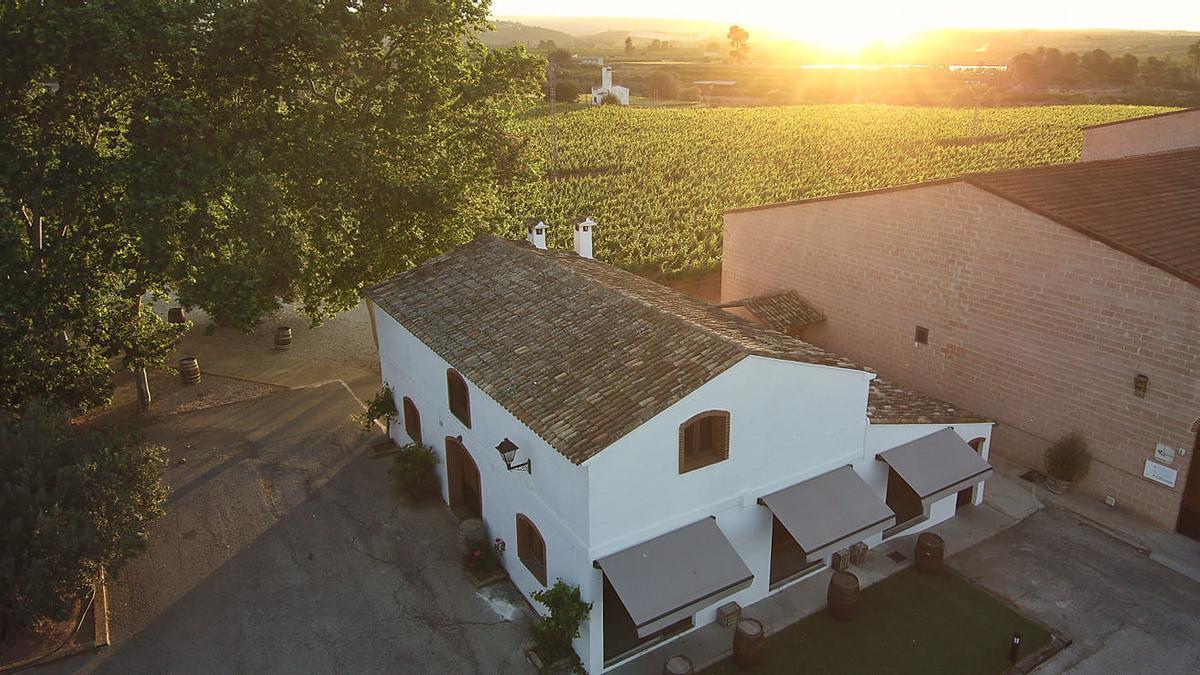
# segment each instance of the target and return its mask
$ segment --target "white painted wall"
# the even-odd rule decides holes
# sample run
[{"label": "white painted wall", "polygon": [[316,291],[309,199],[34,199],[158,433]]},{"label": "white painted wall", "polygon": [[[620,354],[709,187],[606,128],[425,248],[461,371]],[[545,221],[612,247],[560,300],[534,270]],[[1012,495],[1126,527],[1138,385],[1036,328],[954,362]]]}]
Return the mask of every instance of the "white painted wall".
[{"label": "white painted wall", "polygon": [[[698,627],[714,621],[717,605],[734,600],[746,605],[769,594],[771,513],[756,501],[761,496],[844,465],[862,463],[866,402],[871,375],[862,372],[749,356],[588,461],[591,557],[597,559],[711,516],[756,576],[752,586],[699,612],[694,619]],[[728,460],[680,475],[678,461],[678,426],[695,415],[708,410],[730,411],[730,454]],[[594,570],[588,594],[594,606],[589,625],[602,626],[602,573]],[[585,663],[591,673],[603,671],[603,644],[599,638],[589,645]]]},{"label": "white painted wall", "polygon": [[[503,538],[507,545],[504,564],[514,583],[526,596],[543,587],[516,556],[516,513],[524,513],[537,527],[545,541],[547,553],[547,580],[551,585],[558,576],[571,583],[582,584],[581,569],[586,575],[592,568],[584,538],[588,530],[588,469],[571,463],[468,379],[472,428],[468,429],[449,411],[445,371],[451,366],[385,312],[376,312],[383,381],[395,391],[397,408],[402,410],[401,401],[407,395],[419,408],[424,442],[434,448],[440,459],[438,471],[444,501],[449,499],[444,437],[459,435],[480,470],[484,517],[490,536]],[[532,458],[534,472],[508,471],[495,447],[506,436],[520,447],[514,464]],[[407,443],[402,416],[391,427],[391,437]]]}]

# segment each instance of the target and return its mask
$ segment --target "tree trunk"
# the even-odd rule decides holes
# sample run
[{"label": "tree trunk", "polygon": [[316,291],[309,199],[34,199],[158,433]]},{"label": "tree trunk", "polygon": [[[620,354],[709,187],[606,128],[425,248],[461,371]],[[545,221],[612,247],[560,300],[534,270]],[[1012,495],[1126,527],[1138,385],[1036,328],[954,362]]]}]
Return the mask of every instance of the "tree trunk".
[{"label": "tree trunk", "polygon": [[143,367],[134,372],[138,390],[139,407],[142,412],[150,411],[152,399],[148,381],[148,376],[147,369]]}]

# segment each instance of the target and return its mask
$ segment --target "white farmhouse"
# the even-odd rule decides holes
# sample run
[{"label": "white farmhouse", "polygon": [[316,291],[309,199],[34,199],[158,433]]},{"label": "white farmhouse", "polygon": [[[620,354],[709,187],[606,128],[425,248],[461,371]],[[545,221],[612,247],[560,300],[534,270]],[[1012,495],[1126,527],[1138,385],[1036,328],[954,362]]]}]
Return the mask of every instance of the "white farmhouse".
[{"label": "white farmhouse", "polygon": [[626,87],[612,84],[612,66],[605,66],[601,68],[602,74],[602,83],[600,87],[593,86],[591,89],[591,101],[593,105],[598,105],[602,104],[605,97],[610,94],[616,97],[620,104],[624,106],[629,105],[629,89]]},{"label": "white farmhouse", "polygon": [[443,497],[458,514],[483,518],[490,535],[509,543],[502,562],[514,583],[526,596],[562,578],[595,605],[575,647],[589,673],[602,673],[643,652],[715,620],[717,607],[732,602],[748,605],[793,584],[822,584],[833,553],[861,541],[873,547],[893,536],[919,531],[953,516],[960,505],[982,501],[992,424],[970,413],[890,384],[849,360],[590,258],[594,221],[575,222],[575,251],[546,249],[544,222],[529,223],[529,241],[514,242],[486,235],[368,290],[385,382],[394,390],[402,417],[389,431],[395,439],[419,441],[436,449]]}]

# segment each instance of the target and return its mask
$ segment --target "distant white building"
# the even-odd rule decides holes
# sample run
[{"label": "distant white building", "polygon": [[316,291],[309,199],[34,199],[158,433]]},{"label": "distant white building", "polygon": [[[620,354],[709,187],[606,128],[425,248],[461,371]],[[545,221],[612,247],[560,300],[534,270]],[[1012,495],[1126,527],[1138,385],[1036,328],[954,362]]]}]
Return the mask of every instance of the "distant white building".
[{"label": "distant white building", "polygon": [[612,84],[612,66],[604,66],[602,69],[602,83],[600,87],[591,87],[591,101],[593,105],[598,105],[602,104],[605,97],[610,94],[614,95],[622,106],[629,105],[629,89],[626,87]]},{"label": "distant white building", "polygon": [[601,56],[583,56],[578,58],[579,63],[587,65],[595,65],[604,66],[604,58]]}]

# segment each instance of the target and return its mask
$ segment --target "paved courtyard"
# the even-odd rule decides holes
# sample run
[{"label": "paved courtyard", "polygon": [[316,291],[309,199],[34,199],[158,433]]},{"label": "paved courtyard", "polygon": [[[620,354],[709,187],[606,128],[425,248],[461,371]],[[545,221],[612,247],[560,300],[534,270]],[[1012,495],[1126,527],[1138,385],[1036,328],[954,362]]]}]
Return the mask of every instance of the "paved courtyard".
[{"label": "paved courtyard", "polygon": [[1129,545],[1089,525],[1067,511],[1049,507],[1035,513],[1016,526],[949,559],[949,564],[977,583],[1015,604],[1023,613],[1042,622],[1074,642],[1039,669],[1038,673],[1195,673],[1200,662],[1200,584],[1144,556]]},{"label": "paved courtyard", "polygon": [[54,671],[130,673],[321,672],[364,672],[523,673],[531,670],[523,655],[531,613],[514,589],[501,583],[478,592],[461,573],[452,514],[439,503],[416,507],[400,503],[387,472],[391,458],[370,459],[366,451],[367,441],[351,418],[362,406],[343,384],[336,382],[308,388],[283,390],[246,401],[158,418],[146,435],[171,449],[171,465],[166,474],[172,490],[166,516],[153,525],[150,549],[123,569],[109,584],[112,645],[93,654],[71,658],[47,667]]}]

